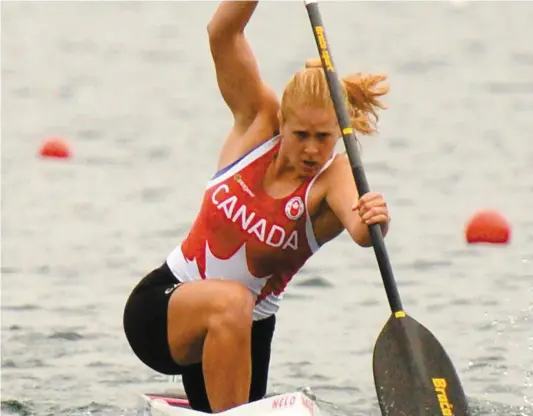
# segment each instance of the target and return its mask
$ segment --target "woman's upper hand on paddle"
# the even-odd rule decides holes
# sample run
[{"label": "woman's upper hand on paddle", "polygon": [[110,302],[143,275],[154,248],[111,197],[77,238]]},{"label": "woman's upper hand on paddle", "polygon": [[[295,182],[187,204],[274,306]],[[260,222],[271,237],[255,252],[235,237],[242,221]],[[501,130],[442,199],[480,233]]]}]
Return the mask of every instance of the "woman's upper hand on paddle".
[{"label": "woman's upper hand on paddle", "polygon": [[354,203],[352,210],[358,211],[360,217],[363,222],[368,225],[379,223],[380,224],[388,224],[390,221],[390,217],[386,201],[381,193],[375,192],[369,192],[365,194]]}]

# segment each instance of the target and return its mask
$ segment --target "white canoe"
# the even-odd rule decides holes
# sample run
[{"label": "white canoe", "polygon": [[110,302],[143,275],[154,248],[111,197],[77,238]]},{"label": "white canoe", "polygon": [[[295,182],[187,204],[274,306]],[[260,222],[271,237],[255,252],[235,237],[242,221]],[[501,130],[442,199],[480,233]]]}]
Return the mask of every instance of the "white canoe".
[{"label": "white canoe", "polygon": [[[321,415],[320,410],[314,400],[304,393],[299,391],[268,397],[256,402],[250,403],[219,413],[219,415],[230,416],[317,416]],[[205,414],[197,411],[191,410],[188,405],[188,401],[182,395],[160,394],[143,394],[141,397],[140,415],[145,416],[191,416]]]}]

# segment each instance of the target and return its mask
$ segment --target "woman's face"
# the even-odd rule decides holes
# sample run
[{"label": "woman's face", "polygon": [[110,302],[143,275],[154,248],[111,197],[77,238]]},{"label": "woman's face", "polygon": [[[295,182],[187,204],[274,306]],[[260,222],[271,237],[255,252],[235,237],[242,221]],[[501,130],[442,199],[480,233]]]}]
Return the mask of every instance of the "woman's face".
[{"label": "woman's face", "polygon": [[315,176],[324,165],[332,154],[337,141],[340,136],[340,132],[335,112],[329,109],[327,110],[315,107],[303,107],[291,111],[283,122],[280,127],[280,131],[282,138],[283,154],[288,159],[291,166],[297,170],[300,176]]}]

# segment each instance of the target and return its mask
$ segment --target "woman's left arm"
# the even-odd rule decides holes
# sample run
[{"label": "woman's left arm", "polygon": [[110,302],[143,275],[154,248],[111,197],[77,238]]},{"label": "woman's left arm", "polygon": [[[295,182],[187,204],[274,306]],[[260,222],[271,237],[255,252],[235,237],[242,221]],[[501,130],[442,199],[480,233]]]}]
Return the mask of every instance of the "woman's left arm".
[{"label": "woman's left arm", "polygon": [[383,236],[386,236],[390,220],[387,204],[382,194],[375,192],[370,192],[364,195],[360,199],[357,189],[348,158],[345,154],[335,160],[328,170],[330,170],[328,177],[326,199],[327,204],[357,244],[364,247],[368,247],[372,245],[368,225],[379,223],[382,230]]}]

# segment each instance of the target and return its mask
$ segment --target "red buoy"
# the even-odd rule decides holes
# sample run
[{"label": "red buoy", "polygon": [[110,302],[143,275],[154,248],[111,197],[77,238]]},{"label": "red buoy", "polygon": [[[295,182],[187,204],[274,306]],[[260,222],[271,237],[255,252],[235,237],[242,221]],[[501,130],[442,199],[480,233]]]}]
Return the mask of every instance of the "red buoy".
[{"label": "red buoy", "polygon": [[478,243],[503,244],[509,243],[511,231],[510,224],[502,214],[493,210],[483,210],[477,212],[468,222],[465,229],[466,239],[469,244]]},{"label": "red buoy", "polygon": [[69,148],[65,141],[60,138],[51,138],[46,140],[45,140],[40,149],[39,153],[41,157],[64,158],[68,158],[72,155]]}]

